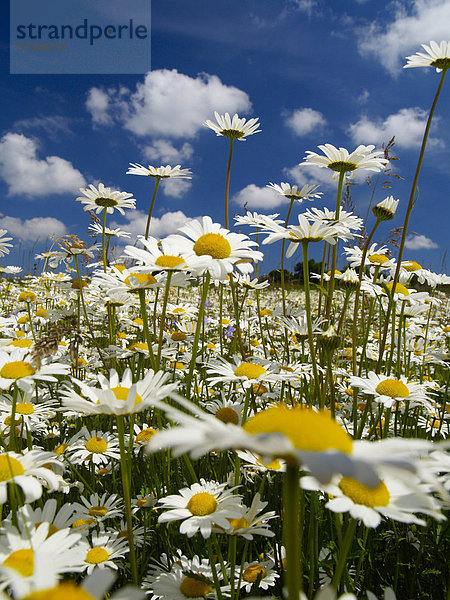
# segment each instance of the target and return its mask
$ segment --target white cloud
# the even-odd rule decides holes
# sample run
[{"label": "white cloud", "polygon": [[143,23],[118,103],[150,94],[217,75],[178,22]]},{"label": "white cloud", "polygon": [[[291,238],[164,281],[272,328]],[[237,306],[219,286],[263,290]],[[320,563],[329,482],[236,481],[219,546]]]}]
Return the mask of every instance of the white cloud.
[{"label": "white cloud", "polygon": [[399,74],[402,64],[406,63],[404,57],[422,50],[421,44],[434,40],[438,42],[449,39],[450,5],[449,0],[424,0],[400,1],[392,2],[394,13],[387,25],[376,21],[368,27],[361,30],[359,37],[359,49],[362,54],[372,54],[380,61],[385,68],[393,74]]},{"label": "white cloud", "polygon": [[410,250],[431,249],[435,249],[439,246],[429,238],[424,235],[420,234],[415,234],[407,237],[405,243],[406,248]]},{"label": "white cloud", "polygon": [[39,129],[44,131],[47,135],[53,139],[57,139],[57,136],[64,135],[71,135],[70,123],[70,119],[64,116],[58,115],[28,118],[19,120],[14,123],[13,129],[22,131],[25,130],[35,130]]},{"label": "white cloud", "polygon": [[315,9],[318,3],[317,0],[294,0],[295,6],[298,11],[303,12],[310,16],[313,14],[313,9]]},{"label": "white cloud", "polygon": [[85,105],[92,118],[93,123],[96,125],[112,125],[113,121],[112,117],[108,113],[110,106],[110,99],[109,95],[99,88],[94,87],[89,90],[87,99]]},{"label": "white cloud", "polygon": [[368,90],[366,89],[365,88],[359,96],[358,95],[357,101],[361,104],[365,104],[369,100],[370,94]]},{"label": "white cloud", "polygon": [[283,169],[284,174],[289,178],[287,182],[301,186],[308,184],[315,184],[327,189],[336,189],[336,183],[332,178],[333,173],[330,169],[324,168],[319,168],[313,165],[306,165],[304,166],[296,165],[292,167],[287,167]]},{"label": "white cloud", "polygon": [[202,73],[193,78],[174,70],[162,69],[147,73],[143,82],[138,82],[135,93],[123,88],[118,91],[114,89],[102,90],[98,88],[91,88],[86,106],[96,124],[108,124],[113,118],[138,137],[147,136],[180,138],[184,137],[193,138],[206,120],[213,117],[214,111],[221,113],[248,112],[251,108],[249,97],[245,92],[233,86],[224,85],[216,75]]},{"label": "white cloud", "polygon": [[[181,210],[166,213],[159,218],[152,216],[149,234],[157,238],[161,238],[175,232],[177,229],[191,220],[191,218],[186,216]],[[131,233],[131,240],[136,239],[137,235],[144,235],[147,219],[147,212],[136,210],[127,214],[128,219],[126,223],[122,223],[112,222],[111,227],[119,227],[123,230]]]},{"label": "white cloud", "polygon": [[250,210],[255,208],[270,209],[277,207],[289,202],[285,197],[266,187],[259,187],[254,184],[250,184],[237,193],[233,198],[233,201],[241,206],[245,206]]},{"label": "white cloud", "polygon": [[162,181],[162,191],[165,196],[176,198],[180,198],[186,194],[191,187],[192,184],[190,180],[173,178],[174,179],[170,178]]},{"label": "white cloud", "polygon": [[144,154],[147,159],[151,161],[160,161],[166,164],[174,165],[177,164],[181,164],[183,160],[189,160],[192,156],[194,151],[192,145],[186,142],[178,149],[168,140],[162,139],[157,139],[152,144],[145,147],[144,150]]},{"label": "white cloud", "polygon": [[6,133],[0,141],[0,176],[9,186],[8,195],[22,195],[26,197],[34,197],[71,192],[76,192],[78,188],[86,185],[86,181],[81,172],[74,168],[70,162],[57,156],[49,156],[40,160],[37,155],[37,145],[35,141],[23,135],[14,133]]},{"label": "white cloud", "polygon": [[316,129],[326,124],[326,121],[323,115],[319,112],[311,108],[296,109],[290,115],[285,118],[286,125],[292,129],[297,135],[302,136],[307,135]]},{"label": "white cloud", "polygon": [[47,239],[54,235],[58,237],[65,235],[67,231],[65,224],[56,218],[50,217],[36,217],[24,220],[14,217],[4,216],[0,218],[0,227],[9,230],[7,231],[17,238],[27,242],[34,242]]},{"label": "white cloud", "polygon": [[[428,113],[417,106],[410,108],[402,108],[396,113],[390,115],[383,120],[379,119],[372,121],[367,117],[363,117],[358,121],[350,125],[350,134],[354,142],[366,144],[371,143],[380,145],[383,142],[387,143],[395,134],[395,141],[398,146],[406,148],[412,148],[419,147],[421,144],[426,124]],[[435,138],[429,138],[429,144],[443,146],[443,141]],[[436,129],[437,119],[433,124]]]}]

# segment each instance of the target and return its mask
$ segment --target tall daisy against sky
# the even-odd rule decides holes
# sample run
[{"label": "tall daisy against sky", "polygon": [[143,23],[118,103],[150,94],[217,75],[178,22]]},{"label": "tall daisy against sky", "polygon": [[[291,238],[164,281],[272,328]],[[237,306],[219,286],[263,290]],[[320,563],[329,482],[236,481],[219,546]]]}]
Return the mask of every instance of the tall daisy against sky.
[{"label": "tall daisy against sky", "polygon": [[176,165],[174,168],[169,165],[165,166],[155,167],[150,165],[146,167],[136,163],[131,163],[127,173],[128,174],[146,176],[155,178],[155,185],[151,201],[149,208],[147,220],[144,237],[147,239],[149,234],[149,230],[157,192],[161,180],[170,178],[183,179],[191,179],[192,175],[191,171],[188,169],[181,169],[181,165]]},{"label": "tall daisy against sky", "polygon": [[[399,248],[396,268],[392,284],[394,291],[400,278],[401,266],[411,214],[418,198],[416,197],[421,169],[433,117],[444,82],[446,74],[450,66],[449,50],[450,42],[442,41],[439,46],[436,42],[432,41],[429,46],[423,45],[429,56],[428,61],[422,52],[407,58],[408,62],[404,67],[425,67],[432,66],[436,67],[436,72],[441,72],[440,80],[429,112],[423,136],[417,164],[412,184],[408,203],[405,216]],[[384,327],[377,367],[377,372],[381,367],[388,331],[388,325],[391,313],[393,309],[392,302],[390,302],[386,314],[386,322]]]},{"label": "tall daisy against sky", "polygon": [[111,214],[116,210],[123,215],[125,214],[124,209],[136,209],[135,200],[130,193],[113,190],[109,187],[105,187],[103,183],[99,183],[98,188],[91,184],[88,188],[80,188],[80,192],[84,195],[75,199],[81,202],[85,211],[92,211],[98,213],[103,212],[102,227],[102,242],[103,264],[104,271],[106,271],[107,263],[107,257],[109,245],[106,247],[106,237],[110,241],[110,237],[106,236],[106,214]]},{"label": "tall daisy against sky", "polygon": [[204,125],[216,132],[216,135],[225,137],[229,139],[229,153],[227,165],[227,170],[225,190],[225,228],[229,230],[229,193],[231,166],[234,140],[245,141],[247,136],[252,135],[261,131],[258,127],[260,126],[258,118],[254,118],[247,121],[245,118],[240,118],[236,113],[231,119],[229,114],[221,115],[215,111],[216,124],[210,120],[205,121]]}]

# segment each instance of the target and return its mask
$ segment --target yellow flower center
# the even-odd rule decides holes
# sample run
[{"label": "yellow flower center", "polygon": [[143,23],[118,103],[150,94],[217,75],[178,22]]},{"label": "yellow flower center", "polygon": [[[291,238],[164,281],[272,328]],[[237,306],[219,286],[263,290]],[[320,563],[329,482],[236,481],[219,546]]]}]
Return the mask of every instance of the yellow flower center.
[{"label": "yellow flower center", "polygon": [[239,422],[239,417],[237,413],[233,408],[229,407],[222,407],[215,413],[215,417],[224,423],[231,423],[237,425]]},{"label": "yellow flower center", "polygon": [[273,313],[273,311],[267,308],[260,310],[260,316],[271,316]]},{"label": "yellow flower center", "polygon": [[28,363],[23,361],[13,361],[4,364],[0,371],[0,376],[6,379],[15,379],[15,380],[30,376],[31,376],[35,373],[35,369]]},{"label": "yellow flower center", "polygon": [[274,433],[282,433],[288,437],[296,449],[308,451],[322,451],[333,449],[349,454],[352,450],[352,440],[349,434],[332,418],[330,413],[324,411],[316,412],[309,408],[301,407],[290,408],[280,405],[263,410],[250,417],[243,427],[249,434]]},{"label": "yellow flower center", "polygon": [[193,495],[190,499],[187,505],[187,509],[195,516],[203,516],[208,515],[215,512],[217,505],[217,501],[215,497],[211,494],[207,492],[201,492]]},{"label": "yellow flower center", "polygon": [[105,453],[108,447],[107,441],[100,437],[96,436],[91,438],[86,442],[85,447],[89,452],[94,453]]},{"label": "yellow flower center", "polygon": [[255,383],[257,384],[253,384],[252,389],[254,394],[255,394],[258,396],[260,396],[268,392],[268,388],[261,383]]},{"label": "yellow flower center", "polygon": [[35,301],[36,299],[36,294],[35,294],[31,291],[24,291],[19,294],[19,296],[18,300],[21,302],[30,303]]},{"label": "yellow flower center", "polygon": [[385,379],[379,383],[375,389],[378,394],[388,396],[392,398],[405,398],[409,396],[409,390],[407,386],[402,382],[398,380],[394,379]]},{"label": "yellow flower center", "polygon": [[24,577],[30,577],[34,572],[34,554],[32,549],[27,548],[14,551],[7,557],[3,563],[3,566],[14,570]]},{"label": "yellow flower center", "polygon": [[77,586],[72,582],[62,582],[53,588],[45,590],[35,591],[24,597],[22,600],[95,600],[95,598],[82,588]]},{"label": "yellow flower center", "polygon": [[0,482],[8,481],[14,477],[19,476],[24,474],[24,469],[21,463],[16,459],[6,454],[0,454]]},{"label": "yellow flower center", "polygon": [[245,529],[249,527],[249,523],[245,517],[240,517],[242,518],[237,518],[227,519],[230,523],[230,524],[234,531],[238,530],[239,529]]},{"label": "yellow flower center", "polygon": [[89,509],[88,514],[91,516],[104,516],[108,513],[108,509],[106,506],[100,505],[95,505],[97,506],[93,506]]},{"label": "yellow flower center", "polygon": [[23,402],[18,402],[16,406],[16,413],[18,414],[29,415],[34,413],[35,412],[34,407],[31,403]]},{"label": "yellow flower center", "polygon": [[92,518],[88,519],[83,519],[83,518],[77,520],[73,522],[71,527],[75,529],[76,528],[86,528],[91,524],[95,522],[95,519]]},{"label": "yellow flower center", "polygon": [[30,340],[26,339],[16,339],[9,343],[8,346],[12,346],[22,348],[30,348],[33,342]]},{"label": "yellow flower center", "polygon": [[388,257],[382,254],[378,254],[374,253],[376,254],[371,254],[368,258],[369,262],[376,264],[380,264],[381,265],[388,261],[389,259]]},{"label": "yellow flower center", "polygon": [[399,283],[397,283],[395,288],[393,291],[393,283],[389,283],[388,285],[387,283],[387,287],[391,293],[399,293],[404,295],[407,296],[409,295],[409,290],[403,284]]},{"label": "yellow flower center", "polygon": [[156,432],[156,430],[152,428],[148,428],[144,429],[137,435],[135,439],[136,443],[148,443],[149,441]]},{"label": "yellow flower center", "polygon": [[[48,527],[49,525],[48,531],[47,538],[49,537],[58,531],[58,530],[53,523],[45,522],[48,523]],[[36,529],[44,522],[38,522],[36,523],[35,524],[35,529]]]},{"label": "yellow flower center", "polygon": [[180,590],[183,595],[188,598],[203,598],[212,592],[213,588],[211,585],[206,582],[200,581],[192,577],[186,576],[182,581],[180,585]]},{"label": "yellow flower center", "polygon": [[175,268],[185,263],[184,259],[178,256],[168,255],[161,255],[156,259],[155,264],[161,267],[171,268]]},{"label": "yellow flower center", "polygon": [[332,170],[336,172],[342,173],[343,172],[353,171],[357,169],[358,167],[356,163],[345,161],[335,161],[330,163],[326,166]]},{"label": "yellow flower center", "polygon": [[113,199],[114,198],[101,197],[97,197],[94,201],[97,206],[109,208],[109,207],[113,207],[117,205],[118,204],[117,200]]},{"label": "yellow flower center", "polygon": [[68,444],[66,444],[62,443],[53,450],[54,453],[60,456],[63,454],[68,447]]},{"label": "yellow flower center", "polygon": [[278,459],[276,459],[268,463],[264,463],[261,459],[257,459],[256,461],[258,465],[262,466],[269,470],[279,470],[281,469],[281,465]]},{"label": "yellow flower center", "polygon": [[105,548],[101,547],[96,547],[89,550],[84,561],[91,564],[99,564],[105,562],[110,556],[108,552]]},{"label": "yellow flower center", "polygon": [[390,494],[383,480],[376,488],[371,489],[351,478],[345,477],[339,482],[339,487],[345,495],[357,504],[373,507],[387,506],[390,501]]},{"label": "yellow flower center", "polygon": [[138,342],[133,344],[128,348],[131,350],[141,350],[148,351],[148,344],[144,342]]},{"label": "yellow flower center", "polygon": [[[118,387],[111,388],[111,390],[114,394],[115,396],[118,400],[127,401],[129,390],[131,388],[127,388],[122,386],[118,386]],[[134,406],[138,405],[142,400],[142,399],[139,394],[135,393],[135,399]]]},{"label": "yellow flower center", "polygon": [[421,265],[415,261],[405,261],[407,262],[403,262],[401,266],[407,271],[409,272],[413,272],[422,269]]},{"label": "yellow flower center", "polygon": [[246,567],[243,574],[243,578],[246,582],[251,583],[255,583],[258,578],[263,579],[266,574],[266,570],[261,565],[257,564],[251,564]]},{"label": "yellow flower center", "polygon": [[17,324],[24,324],[28,322],[29,320],[28,316],[26,315],[24,315],[20,317],[17,322],[19,323]]},{"label": "yellow flower center", "polygon": [[182,341],[186,340],[187,336],[186,333],[177,331],[173,331],[171,337],[173,341]]},{"label": "yellow flower center", "polygon": [[151,274],[147,273],[131,273],[125,278],[124,283],[131,287],[137,287],[154,284],[158,281]]},{"label": "yellow flower center", "polygon": [[238,377],[245,377],[248,379],[256,379],[260,377],[266,373],[266,369],[260,365],[247,362],[243,362],[235,369],[234,374]]},{"label": "yellow flower center", "polygon": [[36,316],[41,317],[45,317],[49,316],[50,313],[42,306],[39,306],[36,310]]},{"label": "yellow flower center", "polygon": [[223,259],[229,257],[231,253],[231,248],[230,244],[226,238],[220,234],[216,233],[207,233],[198,238],[193,247],[194,251],[198,256],[209,255],[215,259]]}]

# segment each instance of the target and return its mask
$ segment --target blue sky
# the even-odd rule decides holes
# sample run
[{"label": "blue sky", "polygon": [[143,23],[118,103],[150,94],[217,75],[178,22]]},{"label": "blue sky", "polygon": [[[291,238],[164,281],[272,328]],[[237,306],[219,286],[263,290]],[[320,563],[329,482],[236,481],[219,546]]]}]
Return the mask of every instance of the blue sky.
[{"label": "blue sky", "polygon": [[[9,75],[8,7],[1,22],[0,165],[0,227],[10,230],[17,248],[0,263],[31,265],[33,252],[50,248],[49,234],[74,233],[86,240],[89,220],[76,199],[79,187],[98,182],[135,194],[137,210],[108,220],[135,235],[143,232],[154,180],[125,174],[129,163],[181,166],[193,170],[192,181],[166,182],[158,193],[152,234],[164,237],[188,219],[206,214],[223,223],[223,203],[228,143],[201,124],[217,110],[260,119],[262,132],[235,144],[231,178],[231,214],[244,213],[243,204],[257,212],[285,214],[288,206],[264,187],[270,182],[320,183],[323,199],[296,208],[335,206],[335,185],[326,169],[296,169],[307,150],[315,151],[318,144],[330,143],[351,150],[360,144],[380,145],[396,135],[394,172],[405,179],[394,179],[391,190],[377,189],[375,200],[380,201],[390,193],[401,200],[395,221],[380,228],[379,242],[388,237],[389,229],[402,224],[426,119],[440,77],[433,69],[403,69],[404,57],[420,50],[420,44],[449,38],[450,4],[448,0],[398,0],[392,3],[372,0],[226,0],[184,2],[180,0],[153,1],[151,13],[151,71],[136,75]],[[411,233],[405,255],[438,272],[449,272],[444,260],[448,242],[450,138],[450,81],[446,81],[439,103],[419,183],[420,193],[410,224]],[[352,189],[356,211],[365,217],[370,192],[362,177]],[[262,273],[279,266],[279,245],[265,247],[267,254]],[[301,258],[295,254],[286,267],[292,267]]]}]

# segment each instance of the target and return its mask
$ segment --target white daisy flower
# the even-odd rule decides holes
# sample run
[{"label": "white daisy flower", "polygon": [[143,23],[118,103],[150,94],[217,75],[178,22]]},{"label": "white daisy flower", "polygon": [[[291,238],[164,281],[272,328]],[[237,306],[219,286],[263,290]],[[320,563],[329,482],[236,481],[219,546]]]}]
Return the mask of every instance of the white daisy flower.
[{"label": "white daisy flower", "polygon": [[68,529],[60,530],[49,536],[49,527],[48,523],[42,523],[36,528],[32,527],[21,533],[11,526],[5,527],[4,534],[0,539],[0,585],[4,587],[9,586],[13,591],[15,597],[23,597],[37,590],[55,585],[63,572],[80,572],[82,563],[82,552],[80,546],[80,535]]},{"label": "white daisy flower", "polygon": [[411,408],[429,403],[429,399],[426,393],[426,386],[418,383],[410,382],[405,376],[399,379],[380,374],[380,375],[370,371],[365,378],[353,376],[350,379],[350,386],[359,388],[362,392],[375,397],[375,401],[383,404],[388,408],[392,407],[395,402],[402,402],[406,401],[410,402]]},{"label": "white daisy flower", "polygon": [[111,458],[119,460],[120,456],[119,444],[117,436],[111,433],[99,431],[89,431],[85,425],[72,439],[68,441],[68,447],[65,454],[70,464],[80,464],[92,462],[95,465],[107,465]]},{"label": "white daisy flower", "polygon": [[10,253],[10,249],[13,245],[8,242],[11,242],[13,238],[9,237],[5,237],[8,232],[6,229],[0,229],[0,257]]},{"label": "white daisy flower", "polygon": [[167,239],[176,246],[183,255],[190,268],[198,274],[210,272],[212,279],[224,280],[234,267],[243,273],[251,273],[253,269],[253,262],[263,260],[263,254],[257,250],[251,249],[258,244],[244,235],[231,232],[223,227],[218,223],[214,223],[210,217],[205,216],[200,220],[193,220],[177,230],[183,235],[177,234],[171,235]]},{"label": "white daisy flower", "polygon": [[[164,563],[163,569],[159,568],[153,568],[143,582],[142,587],[150,592],[154,599],[186,600],[186,598],[209,598],[216,598],[211,567],[206,559],[200,559],[196,555],[192,560],[188,560],[180,552],[174,558],[174,562],[170,565],[166,563],[166,556],[162,556]],[[217,576],[221,576],[220,570]]]},{"label": "white daisy flower", "polygon": [[136,209],[135,200],[130,193],[122,192],[105,187],[103,183],[99,183],[98,188],[90,183],[89,188],[80,188],[79,191],[84,195],[75,199],[81,202],[85,211],[90,210],[99,213],[105,210],[111,215],[117,209],[122,215],[126,215],[124,209]]},{"label": "white daisy flower", "polygon": [[82,503],[75,502],[73,505],[77,518],[71,526],[75,528],[78,526],[77,521],[81,519],[93,519],[97,522],[116,517],[123,517],[123,500],[116,494],[109,495],[105,492],[100,498],[98,494],[99,493],[91,494],[88,500],[83,496],[79,497]]},{"label": "white daisy flower", "polygon": [[340,173],[351,173],[347,178],[352,178],[356,169],[367,170],[374,172],[378,172],[384,169],[387,165],[389,161],[383,157],[383,151],[374,151],[375,145],[370,145],[366,146],[362,145],[358,146],[353,152],[349,153],[347,149],[341,147],[339,149],[330,144],[317,146],[323,152],[323,156],[307,150],[304,160],[299,166],[310,165],[314,165],[322,168],[326,167],[335,172],[334,178],[338,178]]},{"label": "white daisy flower", "polygon": [[221,115],[215,111],[216,124],[212,120],[207,120],[204,125],[215,131],[217,136],[223,136],[232,140],[237,139],[244,141],[246,137],[262,131],[258,128],[260,125],[258,118],[249,119],[247,122],[245,118],[239,118],[238,114],[235,114],[231,119],[228,112],[223,115]]},{"label": "white daisy flower", "polygon": [[182,270],[187,268],[187,264],[184,257],[180,253],[179,247],[168,238],[162,240],[158,240],[151,236],[147,239],[142,236],[138,236],[137,240],[144,246],[144,249],[138,248],[134,246],[126,246],[124,252],[128,256],[136,260],[139,265],[146,267],[152,271],[171,270]]},{"label": "white daisy flower", "polygon": [[176,383],[165,384],[171,374],[161,371],[156,372],[149,370],[142,380],[132,383],[132,371],[127,367],[120,380],[118,373],[113,368],[110,372],[108,380],[103,374],[98,374],[97,378],[100,388],[89,385],[74,378],[71,380],[80,388],[81,396],[72,388],[65,388],[61,393],[63,406],[89,414],[106,414],[125,415],[143,411],[153,405],[154,401],[161,400],[172,393],[177,387]]},{"label": "white daisy flower", "polygon": [[214,386],[220,383],[239,382],[245,389],[261,382],[274,382],[289,378],[289,374],[285,377],[275,372],[276,370],[270,362],[263,359],[259,359],[252,362],[243,361],[235,354],[233,364],[221,357],[206,363],[208,379],[209,385]]},{"label": "white daisy flower", "polygon": [[7,484],[11,482],[20,487],[24,494],[26,502],[31,502],[41,497],[43,484],[51,491],[58,490],[60,483],[60,478],[47,465],[53,465],[60,466],[59,458],[54,453],[37,450],[32,450],[22,454],[18,454],[14,452],[0,453],[0,504],[5,504],[7,500]]},{"label": "white daisy flower", "polygon": [[329,484],[324,486],[311,477],[302,478],[300,482],[303,489],[316,490],[320,489],[331,496],[325,506],[330,510],[337,513],[349,512],[352,518],[362,521],[366,527],[375,528],[380,524],[383,516],[404,523],[414,523],[420,525],[426,525],[425,521],[414,515],[420,513],[429,515],[438,520],[445,520],[444,516],[440,511],[440,506],[437,500],[430,495],[430,486],[426,484],[420,484],[417,477],[413,489],[395,476],[384,475],[376,488],[370,488],[350,478],[335,477]]},{"label": "white daisy flower", "polygon": [[432,66],[436,68],[436,72],[440,72],[444,69],[450,68],[450,40],[448,41],[442,40],[439,45],[436,41],[430,41],[429,46],[425,44],[421,44],[425,52],[419,52],[406,58],[408,62],[403,68],[424,67]]},{"label": "white daisy flower", "polygon": [[301,203],[304,199],[311,200],[311,201],[319,198],[323,195],[322,192],[315,192],[321,186],[315,185],[305,184],[300,190],[297,185],[290,186],[290,184],[283,182],[279,185],[271,183],[265,186],[290,200],[296,200]]},{"label": "white daisy flower", "polygon": [[118,561],[123,558],[129,550],[128,541],[123,538],[119,538],[117,534],[108,533],[100,529],[99,531],[92,534],[92,542],[88,543],[86,540],[79,542],[84,554],[83,568],[88,574],[97,568],[110,568],[116,570],[118,569]]},{"label": "white daisy flower", "polygon": [[250,593],[253,587],[265,590],[274,586],[279,575],[274,568],[275,564],[273,560],[270,559],[262,562],[245,562],[242,569],[237,567],[235,575],[237,581],[241,581],[240,586],[242,590],[244,588],[247,593]]},{"label": "white daisy flower", "polygon": [[188,169],[181,169],[181,165],[176,165],[174,168],[169,165],[165,166],[155,167],[150,165],[146,167],[136,163],[131,163],[126,174],[132,174],[152,177],[161,179],[174,178],[182,179],[180,178],[192,179],[192,172]]},{"label": "white daisy flower", "polygon": [[159,500],[164,509],[171,509],[159,515],[158,522],[162,523],[181,520],[180,533],[192,537],[198,530],[205,539],[210,537],[213,524],[226,530],[231,527],[229,519],[240,518],[241,514],[241,496],[234,494],[232,489],[226,489],[226,484],[220,484],[214,481],[207,482],[202,478],[199,483],[195,483],[188,488],[181,489],[178,495],[171,495]]},{"label": "white daisy flower", "polygon": [[[264,513],[262,512],[268,504],[267,502],[262,502],[260,494],[256,493],[250,507],[243,506],[241,516],[238,518],[228,519],[232,528],[224,532],[229,535],[240,536],[247,540],[253,540],[253,535],[260,535],[268,537],[272,537],[275,535],[270,529],[268,521],[277,517],[275,511],[271,511]],[[222,529],[214,527],[213,531],[224,533]]]},{"label": "white daisy flower", "polygon": [[57,382],[55,375],[64,375],[68,374],[70,370],[68,366],[57,362],[45,364],[37,365],[27,356],[27,349],[23,349],[17,348],[10,353],[0,350],[0,389],[9,389],[12,385],[17,384],[17,387],[28,393],[32,391],[36,381]]}]

